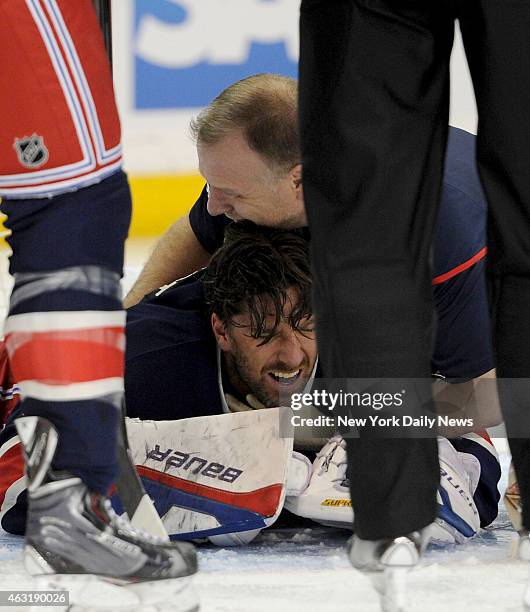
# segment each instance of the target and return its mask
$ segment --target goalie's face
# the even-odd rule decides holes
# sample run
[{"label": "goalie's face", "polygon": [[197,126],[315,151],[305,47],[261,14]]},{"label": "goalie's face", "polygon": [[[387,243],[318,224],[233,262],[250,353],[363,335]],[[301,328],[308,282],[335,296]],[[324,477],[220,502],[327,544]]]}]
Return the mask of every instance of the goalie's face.
[{"label": "goalie's face", "polygon": [[287,302],[284,309],[284,316],[276,328],[274,313],[267,317],[262,334],[258,337],[252,336],[251,318],[248,313],[235,316],[230,325],[226,325],[213,313],[212,318],[212,326],[218,343],[224,355],[224,364],[230,381],[243,396],[252,392],[266,407],[274,407],[286,402],[291,394],[302,392],[311,373],[317,356],[316,339],[312,317],[300,320],[294,329],[288,316],[293,308],[292,303]]}]

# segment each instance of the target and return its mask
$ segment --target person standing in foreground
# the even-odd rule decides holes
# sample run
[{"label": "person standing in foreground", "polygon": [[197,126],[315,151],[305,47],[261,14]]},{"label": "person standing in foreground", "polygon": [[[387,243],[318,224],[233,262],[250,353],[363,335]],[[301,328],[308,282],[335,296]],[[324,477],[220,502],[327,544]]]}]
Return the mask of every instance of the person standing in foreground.
[{"label": "person standing in foreground", "polygon": [[[309,224],[312,232],[318,342],[324,370],[334,377],[428,378],[433,325],[430,283],[430,245],[437,213],[447,132],[450,57],[455,19],[459,20],[477,99],[478,115],[477,162],[489,204],[488,274],[490,279],[494,343],[500,395],[523,502],[523,529],[519,549],[521,558],[530,560],[530,476],[528,379],[530,375],[530,184],[528,180],[530,129],[530,69],[530,2],[505,3],[483,0],[426,3],[422,1],[378,0],[301,0],[300,109],[304,191]],[[356,534],[350,554],[356,567],[379,567],[385,548],[401,535],[414,541],[435,516],[434,493],[438,480],[435,440],[387,440],[383,446],[362,438],[348,442],[350,462],[377,462],[379,479],[370,479],[370,500],[353,494],[364,489],[354,474],[352,484]],[[398,521],[387,521],[387,506],[402,508]],[[412,486],[415,511],[410,512]],[[364,324],[368,320],[378,322],[376,326]],[[369,471],[356,472],[369,478]],[[364,349],[352,352],[351,345]],[[362,286],[363,300],[357,299]]]},{"label": "person standing in foreground", "polygon": [[[91,0],[0,1],[0,27],[4,50],[1,82],[13,84],[8,95],[2,97],[3,122],[0,128],[0,193],[7,226],[12,232],[8,240],[13,252],[9,266],[15,280],[5,332],[10,362],[23,398],[22,415],[15,423],[26,454],[29,506],[26,530],[25,564],[29,572],[42,578],[52,574],[55,584],[69,585],[75,598],[76,582],[81,588],[98,581],[119,592],[120,601],[138,605],[155,580],[163,598],[183,588],[175,578],[187,577],[197,571],[194,547],[175,545],[141,534],[112,512],[107,496],[118,472],[116,448],[123,388],[124,346],[124,321],[120,285],[123,263],[123,247],[129,226],[131,203],[128,181],[121,168],[120,124],[114,100],[110,67]],[[15,436],[0,453],[18,452]]]}]

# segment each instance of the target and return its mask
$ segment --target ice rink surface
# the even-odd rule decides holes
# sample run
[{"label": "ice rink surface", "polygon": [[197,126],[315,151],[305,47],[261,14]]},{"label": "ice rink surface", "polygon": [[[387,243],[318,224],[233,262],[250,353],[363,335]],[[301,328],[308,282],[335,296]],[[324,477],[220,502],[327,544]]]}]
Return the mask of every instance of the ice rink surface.
[{"label": "ice rink surface", "polygon": [[[203,612],[313,612],[336,611],[375,612],[379,609],[378,598],[368,579],[351,568],[344,550],[348,532],[315,526],[311,529],[268,529],[250,545],[240,548],[218,548],[206,545],[199,548],[200,573],[195,581]],[[521,600],[528,573],[527,565],[515,560],[512,553],[515,535],[501,502],[498,519],[491,526],[466,545],[429,548],[422,565],[410,575],[410,610],[416,612],[498,612],[522,610]],[[25,573],[21,559],[23,539],[0,532],[0,590],[25,590],[33,588],[32,579]],[[148,241],[128,249],[127,270],[125,285],[129,287],[152,243]],[[502,439],[498,447],[501,452],[503,472],[500,491],[504,493],[510,457]],[[4,287],[10,287],[6,276],[6,258],[2,256],[0,274]],[[2,608],[0,612],[7,609],[23,611],[29,608]],[[42,611],[54,608],[37,608]]]},{"label": "ice rink surface", "polygon": [[[239,548],[219,548],[208,545],[199,547],[200,573],[195,580],[203,612],[310,612],[336,611],[375,612],[379,610],[378,599],[368,579],[351,568],[343,549],[349,534],[343,531],[316,526],[311,529],[268,529],[252,544]],[[416,612],[497,612],[522,610],[521,599],[528,572],[528,566],[510,557],[515,536],[502,503],[498,517],[492,526],[466,545],[430,547],[421,566],[412,573],[410,579],[410,610]],[[32,588],[32,580],[25,574],[21,560],[22,539],[0,532],[0,590],[26,590]],[[508,452],[502,451],[503,477],[500,490],[504,491],[509,461]]]}]

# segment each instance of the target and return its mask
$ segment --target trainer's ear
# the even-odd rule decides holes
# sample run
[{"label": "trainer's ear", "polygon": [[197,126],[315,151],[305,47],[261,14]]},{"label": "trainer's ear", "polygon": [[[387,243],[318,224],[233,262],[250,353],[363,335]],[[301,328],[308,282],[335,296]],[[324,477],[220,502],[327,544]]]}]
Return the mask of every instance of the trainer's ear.
[{"label": "trainer's ear", "polygon": [[302,174],[302,164],[297,164],[291,169],[290,173],[292,184],[296,192],[297,199],[303,199]]},{"label": "trainer's ear", "polygon": [[211,324],[214,335],[219,346],[221,350],[225,351],[229,351],[231,347],[230,339],[227,333],[226,325],[221,320],[216,313],[212,313],[211,318]]}]

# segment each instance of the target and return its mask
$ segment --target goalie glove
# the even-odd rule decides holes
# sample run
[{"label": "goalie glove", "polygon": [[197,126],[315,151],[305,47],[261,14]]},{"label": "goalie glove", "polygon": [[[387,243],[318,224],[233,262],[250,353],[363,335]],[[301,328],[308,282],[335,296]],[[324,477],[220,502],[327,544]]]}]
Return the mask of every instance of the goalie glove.
[{"label": "goalie glove", "polygon": [[346,476],[347,462],[345,441],[339,436],[335,436],[326,443],[318,454],[313,464],[313,468],[309,485],[300,495],[286,497],[285,508],[295,514],[315,521],[324,525],[352,529],[353,513],[349,490],[349,483]]},{"label": "goalie glove", "polygon": [[[438,517],[432,527],[432,539],[439,542],[450,543],[464,542],[475,535],[480,528],[480,516],[473,497],[481,476],[481,463],[475,455],[465,452],[458,452],[446,438],[439,438],[440,484],[437,495],[438,505]],[[353,521],[353,513],[347,477],[347,462],[345,441],[337,435],[330,440],[318,454],[313,466],[313,471],[309,485],[299,497],[286,497],[285,507],[293,513],[326,525],[351,529]]]}]

